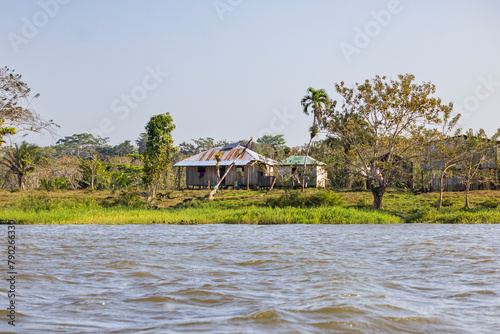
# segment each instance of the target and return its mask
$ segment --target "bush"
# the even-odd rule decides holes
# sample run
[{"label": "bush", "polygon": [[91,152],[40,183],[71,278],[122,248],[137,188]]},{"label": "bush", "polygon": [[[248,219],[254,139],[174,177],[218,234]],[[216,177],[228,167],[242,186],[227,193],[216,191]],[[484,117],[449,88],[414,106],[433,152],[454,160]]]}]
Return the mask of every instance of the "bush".
[{"label": "bush", "polygon": [[442,203],[442,207],[449,207],[453,206],[454,202],[455,203],[451,198],[445,197],[447,198],[443,198]]},{"label": "bush", "polygon": [[367,199],[361,198],[357,201],[356,207],[361,208],[371,208],[372,206],[372,205]]},{"label": "bush", "polygon": [[288,196],[285,194],[279,197],[273,197],[266,199],[266,205],[273,207],[291,207],[308,208],[312,207],[333,206],[339,206],[343,205],[343,201],[340,195],[334,192],[321,191],[310,195],[303,195],[299,192],[289,192]]},{"label": "bush", "polygon": [[66,179],[62,177],[55,178],[47,180],[48,179],[42,178],[40,181],[40,189],[43,189],[48,191],[52,191],[56,189],[66,190],[69,189],[70,184],[69,183]]},{"label": "bush", "polygon": [[481,203],[481,207],[482,206],[486,208],[497,208],[500,203],[499,202],[497,199],[490,198],[485,201]]},{"label": "bush", "polygon": [[113,198],[114,197],[104,199],[100,204],[104,207],[123,206],[135,208],[145,207],[147,204],[146,199],[136,192],[130,192],[122,191],[117,197]]},{"label": "bush", "polygon": [[33,211],[38,212],[43,210],[48,211],[55,209],[59,207],[59,203],[53,199],[46,196],[30,196],[21,198],[17,205],[18,208],[24,211]]}]

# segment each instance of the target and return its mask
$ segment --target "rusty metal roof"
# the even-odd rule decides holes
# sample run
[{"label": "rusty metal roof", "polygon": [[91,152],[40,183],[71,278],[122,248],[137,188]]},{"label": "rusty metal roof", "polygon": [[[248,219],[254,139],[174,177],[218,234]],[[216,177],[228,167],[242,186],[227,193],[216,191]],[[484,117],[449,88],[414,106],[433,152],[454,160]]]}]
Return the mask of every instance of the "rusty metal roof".
[{"label": "rusty metal roof", "polygon": [[[236,158],[244,149],[242,145],[238,145],[230,149],[227,147],[220,146],[200,153],[185,159],[175,164],[174,167],[199,166],[215,166],[217,162],[215,158],[215,154],[221,154],[219,166],[226,166],[231,165]],[[255,162],[261,162],[270,165],[274,165],[276,161],[265,157],[249,149],[247,149],[243,155],[239,157],[235,164],[240,166]]]}]

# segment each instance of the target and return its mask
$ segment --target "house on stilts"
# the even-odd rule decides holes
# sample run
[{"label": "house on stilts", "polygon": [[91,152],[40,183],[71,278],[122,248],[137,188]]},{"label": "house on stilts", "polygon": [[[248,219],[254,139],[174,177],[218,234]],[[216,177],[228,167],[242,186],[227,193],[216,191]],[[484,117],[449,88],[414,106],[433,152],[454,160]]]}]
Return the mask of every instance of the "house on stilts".
[{"label": "house on stilts", "polygon": [[221,187],[249,188],[266,187],[271,187],[274,181],[273,170],[276,161],[265,157],[247,148],[243,155],[238,156],[245,148],[238,143],[234,143],[226,146],[213,148],[185,159],[173,165],[179,169],[179,174],[184,167],[186,174],[186,186],[188,189],[193,188],[203,188],[212,187],[217,184],[218,180],[223,177],[229,167],[234,161],[234,166],[230,169],[228,174],[221,184]]}]

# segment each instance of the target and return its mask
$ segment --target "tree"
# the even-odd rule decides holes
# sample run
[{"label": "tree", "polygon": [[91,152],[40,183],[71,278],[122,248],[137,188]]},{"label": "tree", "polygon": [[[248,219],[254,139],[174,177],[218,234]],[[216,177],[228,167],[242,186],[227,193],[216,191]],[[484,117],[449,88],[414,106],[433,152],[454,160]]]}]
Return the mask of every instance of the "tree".
[{"label": "tree", "polygon": [[229,172],[236,162],[241,156],[243,156],[253,140],[252,136],[249,141],[247,143],[244,148],[235,158],[231,164],[230,164],[225,173],[218,181],[211,192],[209,194],[208,198],[209,200],[213,200],[214,196],[215,195],[217,190],[222,182],[229,173]]},{"label": "tree", "polygon": [[257,139],[257,143],[262,144],[266,144],[274,148],[282,148],[286,147],[286,140],[284,139],[284,135],[274,135],[276,136],[270,135],[265,135]]},{"label": "tree", "polygon": [[[356,83],[353,88],[346,87],[344,82],[335,84],[336,90],[344,99],[342,107],[329,109],[325,118],[325,125],[331,137],[346,140],[355,153],[357,158],[353,163],[355,171],[364,177],[371,186],[371,190],[374,198],[373,209],[383,209],[383,196],[388,186],[399,180],[411,160],[422,155],[423,144],[429,141],[433,133],[429,128],[442,122],[443,115],[451,114],[452,104],[443,105],[440,98],[432,96],[435,92],[435,86],[430,83],[415,84],[413,74],[398,75],[398,80],[388,80],[384,77],[378,76],[361,84]],[[327,126],[334,123],[337,126]]]},{"label": "tree", "polygon": [[108,164],[105,161],[101,160],[97,153],[94,153],[92,156],[85,159],[79,156],[79,160],[80,162],[79,166],[81,173],[82,177],[81,181],[85,184],[83,187],[89,186],[93,190],[98,186],[101,188],[105,188],[107,183],[109,183],[106,177],[108,173],[106,169]]},{"label": "tree", "polygon": [[[273,159],[278,159],[284,156],[287,149],[286,142],[283,135],[265,135],[257,139],[257,142],[251,144],[250,149],[251,149],[258,153]],[[245,145],[247,141],[245,140],[240,140],[240,145]]]},{"label": "tree", "polygon": [[28,179],[28,175],[34,171],[36,167],[45,161],[45,157],[41,153],[38,146],[33,144],[29,144],[24,141],[20,145],[16,144],[14,146],[7,149],[1,163],[7,167],[10,172],[17,176],[19,188],[24,191],[26,188],[26,183]]},{"label": "tree", "polygon": [[464,156],[464,151],[457,149],[459,145],[461,129],[458,124],[461,115],[459,114],[452,118],[450,113],[444,115],[442,125],[438,131],[436,128],[436,139],[427,146],[425,157],[427,161],[427,169],[432,170],[439,170],[439,189],[440,193],[437,206],[437,210],[441,210],[443,198],[444,184],[444,178],[451,169],[459,164]]},{"label": "tree", "polygon": [[59,139],[56,143],[55,148],[59,155],[76,156],[85,159],[91,158],[98,150],[106,145],[109,140],[109,138],[94,137],[92,134],[86,133],[82,133],[80,134],[75,134],[71,136],[67,136],[63,139]]},{"label": "tree", "polygon": [[190,143],[182,142],[178,147],[179,153],[183,155],[191,156],[196,154],[199,153],[196,146],[195,145]]},{"label": "tree", "polygon": [[22,80],[22,76],[7,67],[4,67],[0,69],[0,142],[3,141],[2,136],[10,134],[11,135],[26,131],[39,132],[46,130],[52,133],[54,126],[58,126],[52,120],[46,121],[41,118],[34,110],[30,109],[30,105],[32,100],[39,97],[39,93],[30,98],[31,89]]},{"label": "tree", "polygon": [[5,120],[1,118],[0,119],[0,148],[4,142],[5,144],[5,140],[2,138],[6,135],[13,135],[16,133],[16,129],[12,127],[6,126],[4,127]]},{"label": "tree", "polygon": [[130,140],[127,140],[115,146],[105,145],[96,147],[96,151],[101,154],[110,157],[123,157],[133,153],[137,151],[136,147],[132,145]]},{"label": "tree", "polygon": [[321,122],[322,116],[324,111],[330,107],[330,101],[328,96],[324,89],[316,90],[311,87],[307,89],[308,95],[304,96],[301,101],[304,113],[309,116],[310,111],[313,115],[313,124],[310,129],[310,139],[306,150],[306,154],[304,162],[304,169],[302,175],[302,191],[304,191],[305,186],[305,182],[307,161],[309,154],[311,144],[313,140],[319,132],[319,126]]},{"label": "tree", "polygon": [[146,126],[146,137],[148,138],[145,151],[142,154],[142,160],[144,164],[144,182],[148,187],[148,202],[151,202],[155,198],[162,175],[166,170],[171,162],[172,155],[178,150],[173,145],[172,132],[175,128],[172,118],[169,113],[152,116],[151,118]]},{"label": "tree", "polygon": [[136,141],[136,142],[138,149],[139,154],[140,154],[144,153],[146,149],[147,139],[147,134],[145,133],[141,133],[140,132],[139,137]]},{"label": "tree", "polygon": [[[327,120],[323,119],[323,127],[329,130],[329,133],[334,135],[328,135],[326,142],[330,147],[336,149],[341,161],[342,167],[343,188],[349,191],[352,187],[354,182],[353,167],[353,163],[356,159],[356,155],[353,149],[352,144],[349,139],[351,130],[356,132],[355,137],[367,142],[370,142],[370,138],[369,134],[370,130],[361,125],[364,123],[358,117],[356,113],[346,111],[345,112]],[[332,103],[331,108],[335,109],[336,104]]]},{"label": "tree", "polygon": [[192,143],[181,142],[178,147],[180,153],[184,155],[194,155],[213,148],[222,146],[226,146],[230,143],[226,140],[221,140],[215,141],[214,138],[209,137],[205,138],[201,138],[197,139],[191,139]]},{"label": "tree", "polygon": [[493,159],[498,140],[500,136],[500,128],[490,139],[482,128],[475,133],[471,128],[464,135],[457,140],[455,149],[460,152],[461,157],[460,162],[465,182],[465,203],[464,208],[468,209],[470,207],[469,196],[471,185],[474,179],[478,176],[479,172],[482,168],[489,169],[493,168],[491,162],[497,159]]}]

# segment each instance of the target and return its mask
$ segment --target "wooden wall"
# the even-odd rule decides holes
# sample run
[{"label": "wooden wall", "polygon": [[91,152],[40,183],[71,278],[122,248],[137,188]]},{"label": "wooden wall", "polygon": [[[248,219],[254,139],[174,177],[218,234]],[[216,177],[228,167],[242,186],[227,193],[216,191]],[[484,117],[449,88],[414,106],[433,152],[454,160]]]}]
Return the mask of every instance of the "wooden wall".
[{"label": "wooden wall", "polygon": [[[317,166],[311,165],[307,165],[307,170],[309,174],[309,178],[308,187],[325,188],[327,180],[327,173],[326,169],[322,166],[316,165]],[[280,166],[280,173],[283,175],[290,175],[292,172],[292,167],[296,167],[299,171],[303,170],[303,166],[294,166],[287,165],[283,166]]]},{"label": "wooden wall", "polygon": [[[242,166],[244,171],[241,171],[240,166],[233,166],[226,177],[222,185],[223,186],[233,186],[235,182],[239,182],[241,187],[246,187],[247,185],[251,187],[259,185],[259,178],[271,175],[272,171],[272,167],[268,166],[266,172],[263,172],[258,169],[256,165],[248,165]],[[200,172],[198,172],[198,167],[186,167],[186,185],[188,188],[193,186],[200,187],[213,187],[217,182],[217,173],[215,165],[209,167],[205,167],[205,171],[202,177],[200,177]],[[221,178],[223,175],[223,167],[227,170],[230,166],[221,166]]]}]

